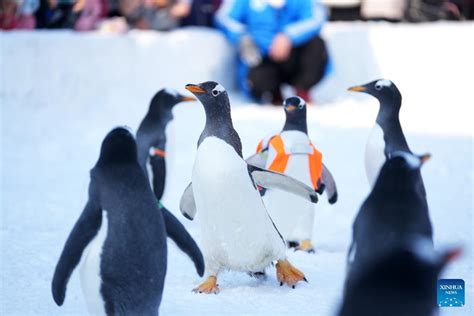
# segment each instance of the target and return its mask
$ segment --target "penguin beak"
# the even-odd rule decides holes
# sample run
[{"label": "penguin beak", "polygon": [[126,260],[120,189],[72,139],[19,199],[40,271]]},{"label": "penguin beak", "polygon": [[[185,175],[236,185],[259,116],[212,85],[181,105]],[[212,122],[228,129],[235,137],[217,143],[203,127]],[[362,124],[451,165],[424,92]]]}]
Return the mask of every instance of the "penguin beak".
[{"label": "penguin beak", "polygon": [[348,91],[357,92],[364,92],[368,89],[364,86],[354,86],[349,88],[348,87]]},{"label": "penguin beak", "polygon": [[287,105],[286,107],[285,105],[285,110],[288,112],[292,112],[298,107],[294,105]]},{"label": "penguin beak", "polygon": [[427,153],[425,154],[420,156],[421,163],[422,165],[428,161],[429,159],[430,161],[431,155],[432,154]]},{"label": "penguin beak", "polygon": [[206,93],[207,92],[198,85],[192,84],[187,84],[184,88],[191,92],[195,94],[197,93],[200,94]]},{"label": "penguin beak", "polygon": [[183,102],[191,101],[195,101],[197,100],[193,97],[180,95],[180,101]]}]

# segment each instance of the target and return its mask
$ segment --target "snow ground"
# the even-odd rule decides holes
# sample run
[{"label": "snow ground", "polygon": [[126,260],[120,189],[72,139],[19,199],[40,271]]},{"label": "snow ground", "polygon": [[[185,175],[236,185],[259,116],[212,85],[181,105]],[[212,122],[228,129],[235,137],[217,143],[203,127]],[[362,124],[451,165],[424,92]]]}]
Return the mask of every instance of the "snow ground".
[{"label": "snow ground", "polygon": [[[418,153],[429,152],[434,155],[423,171],[435,234],[436,247],[440,249],[453,245],[463,245],[465,254],[445,271],[444,278],[463,278],[466,282],[466,304],[464,308],[442,309],[441,315],[473,315],[473,186],[472,83],[473,67],[468,58],[474,55],[472,46],[473,24],[436,23],[419,26],[380,24],[330,24],[326,31],[335,63],[334,73],[315,93],[322,104],[309,109],[309,126],[311,137],[322,152],[337,181],[340,200],[335,206],[329,206],[325,200],[318,204],[314,230],[315,255],[288,251],[290,260],[306,274],[309,284],[299,284],[295,290],[277,285],[274,268],[269,268],[267,281],[257,281],[243,274],[228,272],[220,277],[221,294],[208,296],[191,293],[191,289],[200,282],[190,261],[170,242],[168,272],[160,311],[162,315],[220,315],[224,314],[269,315],[334,315],[340,300],[351,223],[369,189],[363,167],[364,146],[377,110],[376,102],[369,97],[350,94],[343,88],[383,76],[395,81],[404,96],[401,119],[411,148]],[[121,38],[66,33],[0,33],[2,77],[0,81],[1,149],[1,262],[0,310],[2,315],[81,315],[86,313],[77,273],[71,277],[64,306],[56,307],[50,293],[50,284],[55,264],[66,239],[86,200],[89,170],[97,159],[101,142],[106,133],[116,125],[127,124],[136,130],[154,92],[169,80],[169,86],[180,89],[186,83],[216,78],[230,85],[231,67],[220,70],[215,58],[224,63],[230,59],[228,48],[214,33],[195,31],[192,38],[184,32],[179,32],[179,45],[166,36],[165,40],[173,47],[172,56],[158,55],[166,61],[156,61],[152,51],[163,43],[151,33],[134,33]],[[199,103],[179,105],[175,110],[175,162],[168,181],[165,202],[199,242],[199,214],[194,222],[187,221],[178,211],[179,198],[190,178],[198,136],[204,124],[204,113]],[[282,127],[284,115],[281,109],[250,104],[238,94],[231,93],[234,124],[242,139],[245,155],[251,154],[261,137]],[[193,65],[186,40],[196,40],[196,36],[207,44],[192,51],[198,63],[216,55],[211,68]],[[177,75],[159,71],[150,75],[147,70],[160,68],[164,62],[182,66]],[[389,50],[405,40],[410,49]],[[373,63],[362,51],[370,51]],[[96,53],[106,50],[100,58]]]}]

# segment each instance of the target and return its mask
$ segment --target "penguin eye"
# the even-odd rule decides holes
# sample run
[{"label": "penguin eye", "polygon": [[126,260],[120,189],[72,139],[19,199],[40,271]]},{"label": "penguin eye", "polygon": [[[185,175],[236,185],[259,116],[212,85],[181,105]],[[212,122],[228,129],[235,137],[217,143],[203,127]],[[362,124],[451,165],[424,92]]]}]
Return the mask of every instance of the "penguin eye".
[{"label": "penguin eye", "polygon": [[300,110],[304,108],[304,104],[300,103],[298,106],[298,110],[299,108]]},{"label": "penguin eye", "polygon": [[375,84],[375,88],[378,92],[379,91],[383,88],[383,86],[379,84]]},{"label": "penguin eye", "polygon": [[220,91],[216,90],[212,90],[212,95],[215,96],[219,95],[220,93]]}]

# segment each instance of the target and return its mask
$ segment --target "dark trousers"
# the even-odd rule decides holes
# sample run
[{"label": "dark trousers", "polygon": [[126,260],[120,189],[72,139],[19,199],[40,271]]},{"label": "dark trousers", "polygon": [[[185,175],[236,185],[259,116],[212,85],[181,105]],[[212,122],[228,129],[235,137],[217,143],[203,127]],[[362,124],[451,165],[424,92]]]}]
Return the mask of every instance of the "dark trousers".
[{"label": "dark trousers", "polygon": [[303,45],[293,48],[289,57],[286,61],[279,63],[273,61],[267,57],[264,58],[261,64],[249,70],[248,78],[251,95],[260,101],[264,95],[270,93],[279,93],[280,85],[286,83],[297,89],[308,90],[322,79],[328,59],[328,55],[324,41],[319,36],[315,36]]}]

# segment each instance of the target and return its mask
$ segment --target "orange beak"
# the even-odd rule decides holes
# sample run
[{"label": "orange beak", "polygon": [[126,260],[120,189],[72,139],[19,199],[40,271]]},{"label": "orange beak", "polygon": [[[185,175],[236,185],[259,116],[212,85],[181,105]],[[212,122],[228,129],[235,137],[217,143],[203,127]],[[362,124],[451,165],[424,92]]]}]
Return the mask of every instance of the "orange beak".
[{"label": "orange beak", "polygon": [[284,108],[289,112],[295,111],[294,110],[298,107],[294,105],[293,105],[289,105]]},{"label": "orange beak", "polygon": [[426,163],[429,159],[430,161],[431,156],[432,155],[428,153],[426,154],[425,154],[420,157],[421,161],[422,164]]},{"label": "orange beak", "polygon": [[366,87],[362,86],[356,86],[348,88],[348,91],[358,92],[362,92],[367,90]]},{"label": "orange beak", "polygon": [[184,88],[191,92],[195,94],[197,93],[200,94],[206,93],[207,92],[198,85],[192,84],[187,84]]}]

